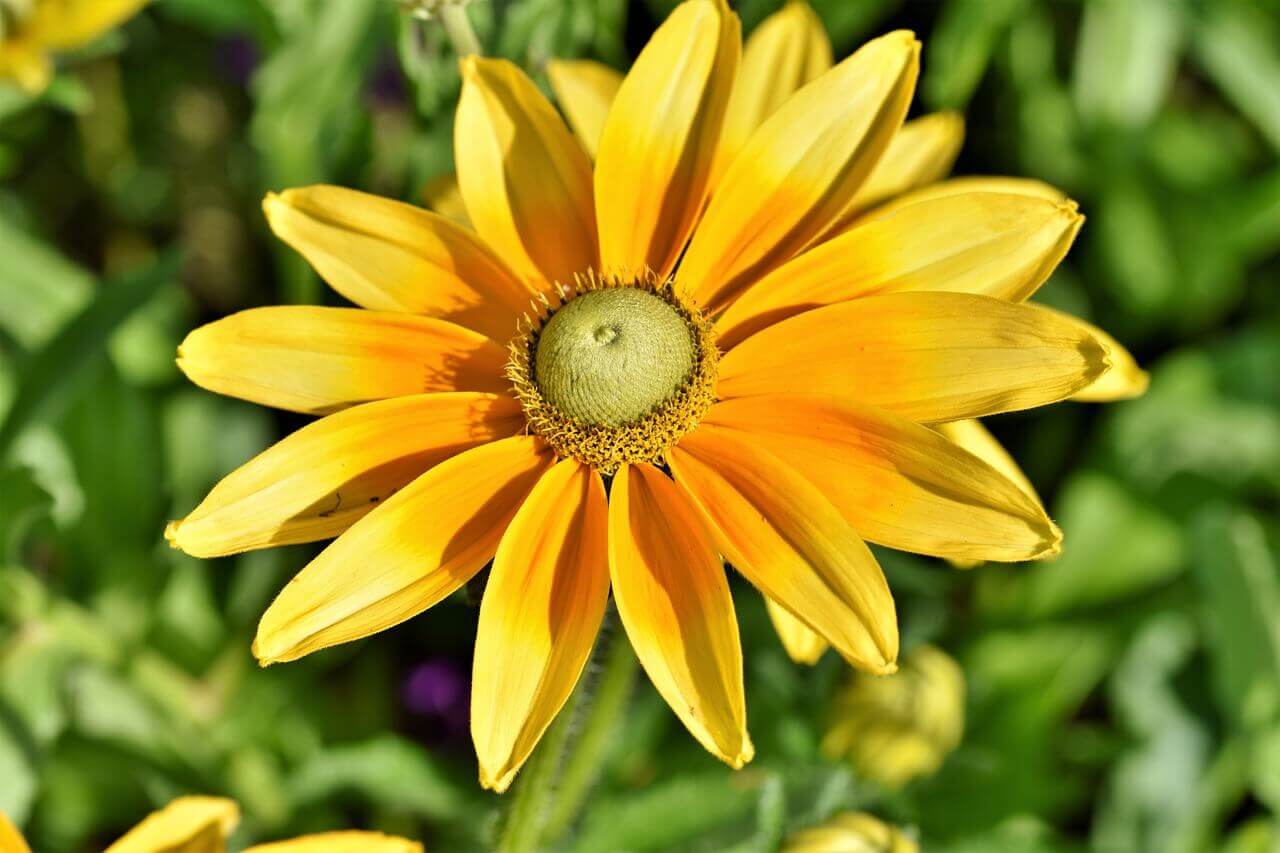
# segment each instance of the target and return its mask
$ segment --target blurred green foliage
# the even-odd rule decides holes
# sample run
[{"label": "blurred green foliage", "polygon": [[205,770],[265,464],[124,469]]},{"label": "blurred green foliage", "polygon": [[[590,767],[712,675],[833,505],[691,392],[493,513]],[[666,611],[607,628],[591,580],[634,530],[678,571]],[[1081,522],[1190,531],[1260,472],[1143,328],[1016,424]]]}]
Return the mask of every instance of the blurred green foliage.
[{"label": "blurred green foliage", "polygon": [[[1147,397],[1110,408],[1068,405],[991,422],[1041,490],[1068,537],[1057,562],[958,572],[936,562],[883,552],[908,642],[934,641],[960,658],[970,687],[966,740],[938,774],[899,792],[882,791],[818,756],[827,701],[844,672],[832,654],[810,671],[787,662],[756,596],[738,588],[756,762],[736,775],[705,755],[646,684],[617,693],[630,706],[624,727],[573,724],[607,756],[601,777],[580,768],[564,776],[586,800],[581,815],[550,813],[547,843],[564,850],[769,850],[789,831],[855,806],[915,828],[931,851],[1265,851],[1280,845],[1280,132],[1280,9],[1246,0],[813,0],[842,56],[870,33],[911,26],[926,42],[918,110],[963,108],[970,124],[958,173],[1034,175],[1063,187],[1091,217],[1074,252],[1039,298],[1102,322],[1153,371]],[[417,201],[426,180],[451,170],[451,120],[459,82],[445,35],[381,0],[159,0],[123,30],[65,61],[53,87],[36,101],[0,88],[0,808],[23,825],[38,851],[96,850],[155,806],[186,790],[229,795],[245,807],[242,841],[365,824],[425,839],[430,850],[485,848],[501,828],[504,801],[479,791],[464,722],[405,702],[406,686],[424,662],[465,682],[476,613],[458,600],[375,639],[260,672],[248,653],[255,621],[272,595],[315,549],[299,547],[201,563],[166,548],[160,534],[219,478],[299,422],[193,389],[175,371],[173,349],[189,327],[243,306],[335,300],[302,262],[268,235],[257,204],[264,190],[326,180]],[[486,49],[519,62],[539,79],[549,56],[590,56],[624,68],[671,0],[478,0],[470,13]],[[780,3],[740,0],[747,31]]]}]

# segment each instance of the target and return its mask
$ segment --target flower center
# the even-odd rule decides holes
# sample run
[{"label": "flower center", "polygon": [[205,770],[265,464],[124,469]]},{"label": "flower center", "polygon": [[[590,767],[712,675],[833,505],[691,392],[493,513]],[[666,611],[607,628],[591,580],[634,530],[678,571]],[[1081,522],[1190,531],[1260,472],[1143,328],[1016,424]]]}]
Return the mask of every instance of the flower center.
[{"label": "flower center", "polygon": [[697,424],[713,401],[718,354],[708,322],[694,309],[681,301],[671,283],[650,277],[632,280],[591,275],[580,281],[575,292],[565,293],[558,307],[542,306],[536,318],[526,317],[512,346],[508,370],[532,431],[543,437],[561,457],[573,457],[610,475],[623,463],[660,462],[663,452]]},{"label": "flower center", "polygon": [[617,427],[640,418],[673,396],[687,380],[695,362],[690,328],[670,303],[651,293],[633,288],[610,288],[579,294],[554,313],[540,334],[536,349],[535,382],[546,400],[578,423]]}]

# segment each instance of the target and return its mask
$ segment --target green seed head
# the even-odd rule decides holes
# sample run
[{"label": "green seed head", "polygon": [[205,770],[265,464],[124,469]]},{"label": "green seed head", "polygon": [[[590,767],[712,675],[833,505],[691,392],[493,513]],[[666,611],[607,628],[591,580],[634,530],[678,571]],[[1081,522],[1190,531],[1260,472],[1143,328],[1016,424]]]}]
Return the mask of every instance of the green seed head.
[{"label": "green seed head", "polygon": [[641,419],[677,393],[689,378],[695,364],[695,346],[689,325],[670,303],[652,293],[636,288],[608,288],[590,291],[573,298],[553,314],[537,338],[534,370],[536,385],[546,400],[572,419],[583,424],[616,427]]}]

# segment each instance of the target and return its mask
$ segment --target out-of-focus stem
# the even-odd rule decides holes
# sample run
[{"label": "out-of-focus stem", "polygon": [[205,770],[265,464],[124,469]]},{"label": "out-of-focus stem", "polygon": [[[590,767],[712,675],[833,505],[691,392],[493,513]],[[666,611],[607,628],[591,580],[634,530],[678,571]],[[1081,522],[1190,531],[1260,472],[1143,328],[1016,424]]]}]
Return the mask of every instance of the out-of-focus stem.
[{"label": "out-of-focus stem", "polygon": [[439,10],[439,17],[442,25],[454,48],[456,54],[460,57],[471,55],[479,55],[483,53],[482,48],[468,17],[465,8],[460,4],[448,4]]}]

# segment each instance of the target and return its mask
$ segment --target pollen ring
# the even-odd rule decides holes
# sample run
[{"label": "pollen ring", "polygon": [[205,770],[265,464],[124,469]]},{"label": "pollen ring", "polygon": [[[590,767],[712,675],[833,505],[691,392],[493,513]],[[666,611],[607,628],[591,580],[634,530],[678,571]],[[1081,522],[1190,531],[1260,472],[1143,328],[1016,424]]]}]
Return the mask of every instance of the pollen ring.
[{"label": "pollen ring", "polygon": [[[635,277],[591,273],[578,277],[573,290],[558,288],[558,301],[544,298],[519,323],[517,336],[510,342],[507,374],[523,407],[530,431],[543,438],[560,457],[572,457],[609,475],[625,463],[662,463],[664,451],[697,426],[714,400],[719,354],[710,321],[678,295],[673,281],[648,273]],[[598,293],[627,290],[639,292],[611,300],[590,296]],[[575,358],[586,362],[594,355],[605,364],[573,363]],[[616,370],[617,384],[609,385],[609,370]],[[637,333],[655,340],[633,340]],[[644,371],[637,376],[635,365],[644,364]],[[646,305],[651,300],[659,305],[656,311]]]}]

